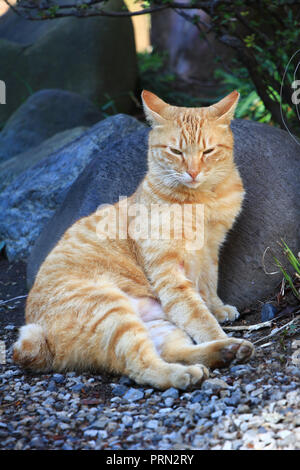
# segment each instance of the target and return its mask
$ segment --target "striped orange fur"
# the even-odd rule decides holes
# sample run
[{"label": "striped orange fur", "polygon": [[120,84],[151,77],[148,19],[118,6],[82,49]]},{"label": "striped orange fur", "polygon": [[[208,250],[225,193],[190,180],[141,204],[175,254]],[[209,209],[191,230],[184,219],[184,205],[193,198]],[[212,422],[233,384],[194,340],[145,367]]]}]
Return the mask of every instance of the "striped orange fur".
[{"label": "striped orange fur", "polygon": [[[239,97],[238,92],[233,92],[215,105],[205,108],[183,108],[169,105],[150,92],[144,91],[142,95],[146,115],[152,126],[149,138],[148,173],[133,195],[128,199],[125,213],[132,228],[136,229],[142,219],[134,212],[137,204],[150,212],[153,207],[181,208],[199,205],[204,208],[204,237],[202,246],[187,250],[187,235],[183,229],[179,238],[173,224],[177,217],[176,212],[170,214],[171,227],[169,237],[133,237],[127,225],[125,237],[99,238],[98,227],[104,217],[103,208],[75,223],[65,234],[41,266],[27,300],[26,309],[26,325],[21,328],[18,341],[14,345],[14,360],[25,367],[40,371],[76,369],[106,370],[127,375],[138,383],[162,389],[172,386],[183,389],[200,384],[208,375],[207,367],[227,366],[231,361],[247,361],[253,353],[253,346],[249,342],[227,336],[219,325],[223,320],[234,319],[239,315],[235,307],[223,304],[217,294],[218,260],[219,249],[240,211],[244,193],[243,184],[233,159],[233,137],[229,126]],[[124,210],[119,202],[112,207],[119,221],[124,219]],[[165,228],[166,216],[151,222],[158,231]],[[189,221],[192,232],[196,230],[197,220],[193,211]],[[151,220],[143,215],[142,226]]]}]

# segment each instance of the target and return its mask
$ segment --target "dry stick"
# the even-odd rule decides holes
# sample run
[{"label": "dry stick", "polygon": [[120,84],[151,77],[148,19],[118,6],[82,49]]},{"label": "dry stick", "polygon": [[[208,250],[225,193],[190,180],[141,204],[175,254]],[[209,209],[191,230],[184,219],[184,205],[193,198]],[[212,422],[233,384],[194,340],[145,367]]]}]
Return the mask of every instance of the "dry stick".
[{"label": "dry stick", "polygon": [[253,344],[255,344],[261,341],[271,337],[275,335],[288,326],[300,320],[300,316],[299,316],[295,318],[281,327],[275,330],[268,335],[253,342]]},{"label": "dry stick", "polygon": [[13,301],[16,300],[20,299],[25,298],[28,296],[26,295],[21,295],[23,296],[18,296],[7,300],[5,301],[0,301],[0,307],[5,304]]},{"label": "dry stick", "polygon": [[[224,327],[223,328],[224,331],[242,331],[244,330],[253,331],[272,326],[272,323],[279,320],[281,317],[286,316],[286,313],[282,314],[280,314],[274,318],[268,321],[260,323],[253,325],[230,326]],[[291,313],[296,314],[300,313],[300,309],[296,311],[290,312]]]},{"label": "dry stick", "polygon": [[248,325],[242,326],[231,326],[223,327],[223,330],[228,331],[241,331],[246,330],[250,331],[257,330],[268,327],[272,325],[272,322],[276,319],[272,320],[271,320],[253,325],[246,326]]},{"label": "dry stick", "polygon": [[264,348],[275,344],[271,341],[272,342],[264,343],[263,345],[259,345],[256,347],[260,348]]}]

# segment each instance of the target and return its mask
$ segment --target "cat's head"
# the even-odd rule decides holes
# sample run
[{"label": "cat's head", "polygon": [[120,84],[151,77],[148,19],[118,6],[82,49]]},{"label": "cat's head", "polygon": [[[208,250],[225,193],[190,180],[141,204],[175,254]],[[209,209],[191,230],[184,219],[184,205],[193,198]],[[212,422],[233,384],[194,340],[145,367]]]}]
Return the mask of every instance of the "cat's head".
[{"label": "cat's head", "polygon": [[233,158],[233,138],[230,126],[239,97],[239,93],[234,91],[217,103],[208,107],[190,108],[171,106],[149,91],[143,90],[142,97],[145,114],[152,127],[149,138],[149,169],[161,183],[167,187],[175,188],[180,186],[195,189],[200,187],[209,188],[223,180],[232,168]]}]

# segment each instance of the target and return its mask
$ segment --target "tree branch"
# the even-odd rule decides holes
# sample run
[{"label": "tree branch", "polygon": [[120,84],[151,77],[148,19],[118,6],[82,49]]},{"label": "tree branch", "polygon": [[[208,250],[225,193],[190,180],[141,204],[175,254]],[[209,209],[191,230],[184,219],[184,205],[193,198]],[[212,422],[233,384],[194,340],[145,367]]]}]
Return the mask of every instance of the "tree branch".
[{"label": "tree branch", "polygon": [[[12,10],[20,16],[22,16],[29,20],[42,20],[60,18],[64,17],[75,16],[79,18],[84,17],[96,16],[113,17],[129,17],[147,14],[152,14],[167,9],[195,9],[208,8],[211,2],[207,1],[198,1],[193,4],[187,4],[179,2],[173,2],[170,0],[170,3],[159,4],[155,6],[136,11],[117,11],[105,10],[101,8],[97,8],[91,9],[90,7],[104,3],[104,0],[91,0],[88,2],[84,2],[79,5],[75,3],[58,5],[51,5],[42,8],[38,6],[19,3],[19,7],[13,6],[8,0],[4,0],[7,5],[12,8]],[[27,13],[27,10],[43,12],[43,16],[34,16]],[[48,12],[50,7],[57,7],[58,7],[57,11],[53,14]],[[60,12],[60,10],[69,10],[65,12]]]}]

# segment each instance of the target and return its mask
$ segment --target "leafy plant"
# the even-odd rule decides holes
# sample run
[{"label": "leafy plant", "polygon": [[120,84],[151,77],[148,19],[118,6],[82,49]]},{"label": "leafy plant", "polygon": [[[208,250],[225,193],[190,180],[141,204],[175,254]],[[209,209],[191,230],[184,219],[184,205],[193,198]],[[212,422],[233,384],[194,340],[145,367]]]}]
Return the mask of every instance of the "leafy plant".
[{"label": "leafy plant", "polygon": [[282,244],[280,244],[286,257],[294,271],[294,278],[289,274],[287,270],[278,259],[274,254],[273,256],[274,260],[277,266],[278,266],[284,277],[284,278],[290,287],[295,297],[300,301],[300,293],[299,286],[296,285],[296,281],[300,279],[300,258],[298,253],[298,258],[296,257],[288,246],[282,238],[281,240]]},{"label": "leafy plant", "polygon": [[[256,101],[255,93],[248,98],[254,105],[256,112],[261,113],[263,119],[270,120],[270,114],[273,122],[282,127],[288,122],[291,129],[299,134],[298,111],[293,99],[292,84],[297,84],[297,74],[299,78],[298,60],[296,54],[300,23],[300,2],[296,0],[213,0],[209,1],[191,0],[184,2],[180,0],[147,0],[142,3],[140,12],[136,12],[124,10],[118,11],[112,11],[106,8],[107,0],[75,1],[58,6],[50,0],[46,0],[42,2],[33,2],[29,0],[20,0],[14,5],[9,0],[5,0],[18,15],[30,20],[52,20],[59,18],[71,16],[80,17],[99,16],[112,17],[126,17],[138,14],[151,13],[159,14],[160,11],[170,9],[198,28],[200,37],[213,31],[217,39],[228,47],[234,52],[237,70],[247,70],[247,78],[260,99]],[[167,93],[167,86],[175,79],[168,75],[157,74],[152,75],[154,81],[153,85],[157,86]],[[202,9],[210,18],[209,23],[203,22],[200,16],[186,14],[193,9]],[[156,59],[151,57],[152,66],[159,67],[159,63],[155,64]],[[260,100],[263,104],[265,109],[261,107]]]},{"label": "leafy plant", "polygon": [[149,89],[160,96],[166,100],[170,93],[170,86],[175,80],[175,75],[166,71],[165,66],[167,54],[162,54],[155,52],[150,53],[148,52],[144,52],[142,53],[138,53],[138,64],[140,83],[141,88]]},{"label": "leafy plant", "polygon": [[250,119],[265,123],[272,123],[272,115],[266,108],[263,102],[259,96],[253,84],[249,79],[246,68],[240,68],[236,74],[231,74],[221,69],[217,69],[214,76],[221,81],[219,82],[224,86],[224,90],[228,93],[234,89],[237,89],[241,95],[238,107],[236,111],[236,118]]},{"label": "leafy plant", "polygon": [[155,51],[151,52],[146,52],[138,53],[138,63],[140,86],[141,89],[148,89],[160,96],[161,98],[170,103],[179,106],[189,106],[193,107],[202,106],[205,104],[211,104],[212,100],[210,99],[204,100],[203,98],[199,98],[178,89],[178,83],[182,81],[176,74],[169,72],[166,65],[168,56],[167,52],[161,53]]}]

